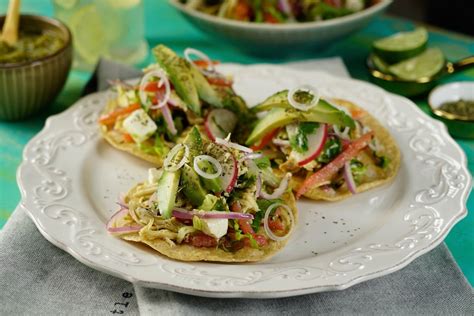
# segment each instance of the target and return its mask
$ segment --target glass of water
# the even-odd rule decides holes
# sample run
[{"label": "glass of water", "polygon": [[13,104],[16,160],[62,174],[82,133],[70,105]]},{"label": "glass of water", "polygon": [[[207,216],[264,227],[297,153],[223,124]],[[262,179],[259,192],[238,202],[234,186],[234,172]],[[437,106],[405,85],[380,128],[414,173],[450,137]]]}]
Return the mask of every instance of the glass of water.
[{"label": "glass of water", "polygon": [[53,0],[54,9],[56,17],[67,24],[73,33],[74,45],[74,68],[82,70],[91,70],[101,56],[102,57],[129,64],[137,64],[144,60],[149,52],[144,32],[144,17],[142,0]]}]

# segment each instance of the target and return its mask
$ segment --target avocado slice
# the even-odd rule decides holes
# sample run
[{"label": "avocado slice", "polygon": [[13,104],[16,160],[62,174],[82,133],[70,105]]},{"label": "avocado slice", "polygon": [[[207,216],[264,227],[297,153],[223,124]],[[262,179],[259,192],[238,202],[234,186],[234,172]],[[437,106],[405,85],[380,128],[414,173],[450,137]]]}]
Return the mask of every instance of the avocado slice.
[{"label": "avocado slice", "polygon": [[[159,212],[165,219],[171,218],[173,209],[175,205],[176,197],[180,180],[181,174],[181,169],[174,171],[168,171],[163,168],[163,173],[158,181],[157,194]],[[172,163],[178,163],[183,157],[185,150],[183,149],[173,157]]]},{"label": "avocado slice", "polygon": [[165,70],[177,93],[190,109],[199,116],[201,115],[201,105],[198,92],[195,85],[192,72],[191,67],[187,61],[181,58],[169,48],[163,45],[159,45],[153,48],[153,53],[160,66]]},{"label": "avocado slice", "polygon": [[257,142],[264,136],[274,129],[280,127],[296,122],[313,122],[334,124],[334,125],[354,127],[354,122],[352,118],[343,112],[333,107],[326,103],[321,102],[317,105],[322,104],[319,109],[312,109],[309,111],[298,111],[292,108],[286,108],[276,107],[271,110],[258,122],[248,138],[246,142],[247,145],[251,145]]},{"label": "avocado slice", "polygon": [[190,154],[190,157],[188,157],[188,161],[191,161],[196,156],[200,155],[203,149],[203,143],[201,135],[197,127],[195,125],[189,132],[183,142],[184,144],[188,146]]},{"label": "avocado slice", "polygon": [[[266,111],[270,111],[271,109],[276,108],[293,109],[293,108],[288,101],[288,90],[285,90],[278,92],[273,95],[269,97],[261,103],[251,108],[252,112],[257,113]],[[318,112],[336,112],[341,111],[323,99],[320,99],[317,105],[309,111]],[[347,118],[344,119],[347,120]]]},{"label": "avocado slice", "polygon": [[205,198],[207,193],[205,189],[201,185],[198,174],[194,170],[193,168],[186,164],[182,167],[181,183],[182,191],[194,207],[199,207],[203,202]]},{"label": "avocado slice", "polygon": [[[219,177],[212,179],[208,179],[201,177],[200,178],[203,186],[208,190],[214,193],[222,192],[223,190]],[[200,161],[198,164],[200,168],[201,169],[205,171],[214,172],[214,170],[212,166],[209,162],[205,161]]]},{"label": "avocado slice", "polygon": [[181,169],[174,172],[171,172],[164,170],[158,182],[157,195],[158,203],[158,207],[161,215],[166,219],[171,218],[173,209],[175,204],[176,197],[181,173]]},{"label": "avocado slice", "polygon": [[286,108],[291,106],[288,102],[288,90],[284,90],[279,92],[278,92],[269,97],[259,104],[251,108],[252,111],[256,113],[266,111],[268,111],[275,107],[279,107]]},{"label": "avocado slice", "polygon": [[199,96],[202,100],[206,102],[215,107],[223,107],[222,101],[220,96],[200,71],[195,65],[190,65],[190,68],[193,80]]},{"label": "avocado slice", "polygon": [[219,198],[216,196],[212,194],[207,194],[199,207],[199,210],[210,211],[214,210],[214,207],[218,201]]}]

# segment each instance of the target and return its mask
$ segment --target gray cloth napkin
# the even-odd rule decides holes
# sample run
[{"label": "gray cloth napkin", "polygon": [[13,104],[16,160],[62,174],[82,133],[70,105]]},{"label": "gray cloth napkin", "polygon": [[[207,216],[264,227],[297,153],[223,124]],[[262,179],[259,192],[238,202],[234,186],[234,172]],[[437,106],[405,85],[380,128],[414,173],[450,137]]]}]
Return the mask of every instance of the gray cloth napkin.
[{"label": "gray cloth napkin", "polygon": [[[386,276],[357,285],[344,291],[314,294],[296,297],[264,300],[202,298],[160,290],[143,288],[92,269],[85,266],[65,252],[55,247],[42,237],[33,223],[19,206],[0,234],[0,315],[104,315],[109,314],[140,315],[199,315],[226,314],[231,315],[314,314],[425,315],[474,315],[474,296],[472,290],[444,244],[418,259],[402,270]],[[100,61],[96,74],[88,86],[88,91],[106,87],[105,78],[115,78],[128,79],[136,76],[138,71],[105,61]],[[329,60],[291,64],[297,68],[327,70],[336,75],[347,76],[347,72],[339,58]]]}]

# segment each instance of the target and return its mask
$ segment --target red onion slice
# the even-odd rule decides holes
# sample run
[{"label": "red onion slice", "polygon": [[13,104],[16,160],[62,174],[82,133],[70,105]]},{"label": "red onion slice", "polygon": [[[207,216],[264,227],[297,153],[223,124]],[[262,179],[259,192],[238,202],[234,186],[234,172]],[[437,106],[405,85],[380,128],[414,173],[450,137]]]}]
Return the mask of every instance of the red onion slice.
[{"label": "red onion slice", "polygon": [[241,158],[239,160],[240,163],[247,160],[251,160],[258,159],[263,157],[263,154],[261,153],[249,153],[247,154],[246,154]]},{"label": "red onion slice", "polygon": [[278,3],[278,8],[284,13],[289,16],[292,16],[292,10],[289,2],[287,1],[289,0],[279,0]]},{"label": "red onion slice", "polygon": [[285,140],[277,138],[275,138],[272,140],[273,144],[274,144],[280,147],[288,147],[290,146],[290,142],[289,140]]},{"label": "red onion slice", "polygon": [[[170,98],[171,92],[171,87],[169,81],[165,72],[161,69],[155,69],[145,74],[140,82],[139,89],[139,97],[142,104],[148,106],[152,109],[157,109],[161,108],[166,105]],[[148,83],[153,77],[157,77],[161,79],[158,83],[158,87],[161,87],[164,83],[165,87],[165,94],[162,100],[156,105],[150,104],[147,97],[147,93],[144,89]]]},{"label": "red onion slice", "polygon": [[347,186],[349,190],[352,194],[356,194],[357,193],[355,180],[354,180],[351,169],[349,160],[348,162],[345,162],[344,167],[343,175],[346,182]]},{"label": "red onion slice", "polygon": [[[314,87],[310,85],[304,85],[291,89],[288,93],[288,101],[290,105],[296,109],[303,111],[307,111],[315,107],[318,103],[320,98],[320,94],[318,90]],[[298,91],[302,91],[307,92],[313,95],[313,98],[309,104],[301,103],[295,100],[294,96]]]},{"label": "red onion slice", "polygon": [[220,145],[222,145],[226,147],[231,148],[247,153],[252,153],[253,151],[252,149],[232,142],[228,140],[229,136],[225,139],[221,139],[223,138],[216,137],[215,142],[216,143]]},{"label": "red onion slice", "polygon": [[179,208],[175,208],[171,214],[176,218],[188,220],[192,220],[194,216],[204,219],[244,219],[251,220],[255,217],[251,214],[232,212],[208,211],[194,210],[190,211],[183,209]]},{"label": "red onion slice", "polygon": [[112,227],[112,225],[116,220],[121,219],[126,216],[129,212],[128,208],[124,208],[122,206],[119,211],[112,215],[106,224],[106,228],[109,233],[118,234],[123,234],[128,233],[137,232],[141,230],[142,226],[138,225],[127,226],[121,227]]},{"label": "red onion slice", "polygon": [[[284,204],[278,203],[274,203],[267,208],[263,221],[265,231],[269,238],[275,241],[281,241],[287,239],[290,235],[293,229],[295,222],[294,216],[292,211],[290,207]],[[272,211],[278,207],[283,208],[288,214],[291,220],[290,229],[286,235],[282,236],[278,236],[273,233],[269,226],[269,217]]]},{"label": "red onion slice", "polygon": [[166,123],[168,129],[172,135],[176,135],[177,134],[177,130],[174,123],[171,112],[167,104],[165,104],[160,108]]},{"label": "red onion slice", "polygon": [[[275,189],[273,193],[271,194],[266,193],[263,189],[264,188],[261,188],[259,196],[265,199],[269,200],[278,198],[284,193],[287,188],[289,183],[289,179],[292,177],[291,173],[287,173],[280,183],[279,187]],[[257,181],[258,183],[258,178]]]}]

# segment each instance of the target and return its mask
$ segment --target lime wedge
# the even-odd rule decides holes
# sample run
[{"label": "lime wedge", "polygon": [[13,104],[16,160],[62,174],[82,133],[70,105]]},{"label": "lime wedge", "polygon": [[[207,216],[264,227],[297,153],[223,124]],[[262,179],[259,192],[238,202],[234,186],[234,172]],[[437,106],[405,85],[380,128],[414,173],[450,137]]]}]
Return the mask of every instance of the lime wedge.
[{"label": "lime wedge", "polygon": [[389,72],[398,77],[405,80],[415,80],[427,77],[431,77],[437,74],[442,70],[445,65],[445,58],[441,50],[437,48],[430,48],[421,54],[416,56],[393,65],[388,68]]},{"label": "lime wedge", "polygon": [[395,63],[419,54],[425,50],[428,39],[428,34],[425,28],[418,28],[411,32],[401,32],[374,42],[373,45],[373,52],[389,63]]},{"label": "lime wedge", "polygon": [[82,58],[87,64],[95,64],[99,56],[107,54],[107,37],[104,31],[107,26],[103,25],[101,17],[95,4],[90,4],[79,8],[70,18],[69,25],[74,37],[74,47],[80,58]]},{"label": "lime wedge", "polygon": [[373,64],[376,69],[383,73],[387,73],[389,72],[388,67],[389,69],[389,64],[388,64],[382,59],[377,55],[371,53],[370,58]]}]

